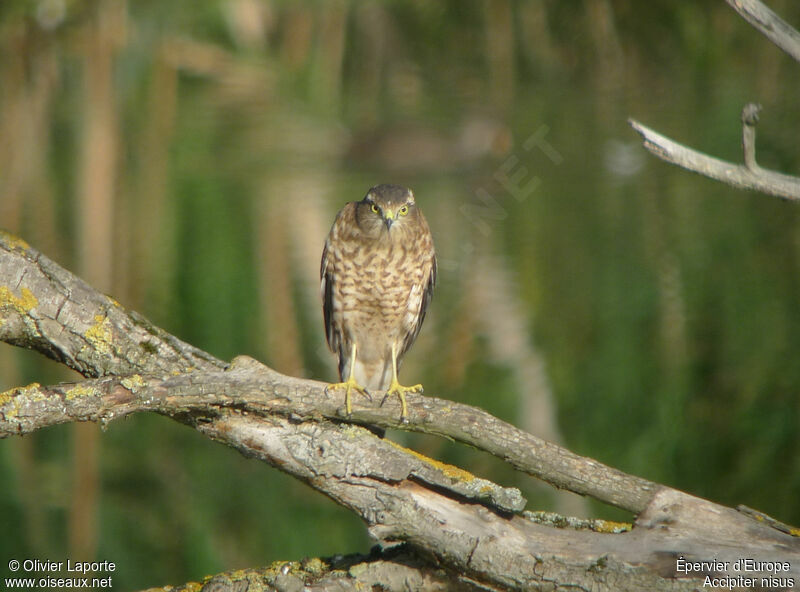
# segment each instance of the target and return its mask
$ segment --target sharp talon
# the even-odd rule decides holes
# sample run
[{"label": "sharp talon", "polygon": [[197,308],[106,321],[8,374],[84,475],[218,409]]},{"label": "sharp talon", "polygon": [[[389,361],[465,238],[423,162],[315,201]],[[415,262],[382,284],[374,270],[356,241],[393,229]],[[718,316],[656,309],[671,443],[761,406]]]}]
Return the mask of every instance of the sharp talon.
[{"label": "sharp talon", "polygon": [[394,380],[387,390],[381,402],[381,407],[390,395],[396,395],[400,399],[401,409],[400,419],[403,424],[408,423],[408,409],[405,394],[409,392],[414,393],[422,393],[422,385],[418,384],[410,387],[401,386],[396,380]]},{"label": "sharp talon", "polygon": [[352,415],[351,393],[354,391],[360,393],[371,401],[373,400],[369,392],[358,384],[354,379],[351,378],[346,381],[337,383],[328,384],[325,388],[325,393],[329,395],[331,391],[345,389],[345,405],[343,415],[348,418]]}]

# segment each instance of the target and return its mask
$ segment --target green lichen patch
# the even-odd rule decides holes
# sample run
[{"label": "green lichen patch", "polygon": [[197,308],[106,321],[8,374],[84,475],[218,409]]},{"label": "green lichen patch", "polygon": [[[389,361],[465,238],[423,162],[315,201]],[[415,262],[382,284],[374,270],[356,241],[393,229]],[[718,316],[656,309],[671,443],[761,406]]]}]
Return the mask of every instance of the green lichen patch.
[{"label": "green lichen patch", "polygon": [[0,409],[7,405],[12,399],[15,394],[13,389],[11,390],[0,393]]},{"label": "green lichen patch", "polygon": [[77,385],[71,388],[70,388],[65,391],[65,400],[71,400],[83,397],[99,396],[102,394],[96,388],[89,386],[81,385]]},{"label": "green lichen patch", "polygon": [[140,374],[135,374],[130,376],[126,377],[121,380],[121,384],[132,393],[137,393],[135,392],[139,389],[147,384]]},{"label": "green lichen patch", "polygon": [[[28,288],[22,287],[20,291],[20,295],[16,296],[8,286],[0,286],[0,311],[9,309],[23,315],[28,315],[32,309],[38,306],[38,300],[32,292]],[[0,318],[0,323],[4,320]]]},{"label": "green lichen patch", "polygon": [[15,250],[24,250],[26,251],[30,249],[30,247],[28,243],[22,239],[4,230],[0,230],[0,240],[7,245],[10,249]]},{"label": "green lichen patch", "polygon": [[11,399],[17,396],[29,396],[38,392],[41,388],[41,384],[35,382],[28,385],[20,387],[15,387],[0,394],[0,405],[1,405],[7,402]]},{"label": "green lichen patch", "polygon": [[313,558],[307,558],[302,561],[302,567],[307,574],[317,577],[321,576],[330,570],[331,566],[329,562],[319,558],[315,557]]},{"label": "green lichen patch", "polygon": [[1,393],[0,394],[0,414],[9,419],[15,416],[19,409],[19,401],[27,398],[33,400],[41,399],[44,395],[40,394],[41,384],[37,383],[32,383],[22,387],[16,387]]},{"label": "green lichen patch", "polygon": [[599,519],[591,520],[590,528],[596,532],[615,534],[631,531],[632,529],[632,524],[628,523]]},{"label": "green lichen patch", "polygon": [[84,336],[91,346],[92,345],[98,353],[105,355],[110,355],[113,350],[113,336],[111,324],[107,316],[100,315],[94,315],[95,324],[90,327],[84,334]]},{"label": "green lichen patch", "polygon": [[551,512],[537,511],[533,512],[527,511],[522,514],[530,520],[537,523],[557,528],[571,528],[577,530],[591,530],[597,532],[611,534],[617,534],[627,532],[632,530],[632,524],[598,519],[582,519],[566,516]]},{"label": "green lichen patch", "polygon": [[390,444],[406,453],[410,454],[425,463],[437,469],[446,477],[455,481],[468,482],[473,481],[476,477],[472,474],[460,468],[434,459],[426,456],[420,453],[389,440],[385,440]]}]

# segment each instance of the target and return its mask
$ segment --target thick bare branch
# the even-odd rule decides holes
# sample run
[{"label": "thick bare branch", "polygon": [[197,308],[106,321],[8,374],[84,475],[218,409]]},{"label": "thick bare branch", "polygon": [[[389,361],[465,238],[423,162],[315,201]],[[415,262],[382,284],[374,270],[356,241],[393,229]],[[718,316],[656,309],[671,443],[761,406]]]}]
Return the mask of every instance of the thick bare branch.
[{"label": "thick bare branch", "polygon": [[[295,475],[360,515],[375,538],[385,544],[402,541],[430,553],[456,573],[506,589],[530,589],[551,583],[558,587],[603,590],[686,590],[698,588],[697,572],[682,580],[677,561],[680,556],[692,562],[713,558],[729,567],[710,570],[737,576],[733,563],[742,557],[785,564],[789,572],[781,575],[800,579],[800,541],[732,510],[673,490],[660,491],[631,532],[611,534],[544,526],[527,515],[505,515],[482,505],[466,503],[461,496],[444,495],[421,480],[404,478],[391,457],[375,462],[373,452],[380,440],[366,430],[351,426],[309,422],[297,424],[275,416],[268,418],[245,415],[197,425],[200,431]],[[369,438],[371,445],[357,436]]]},{"label": "thick bare branch", "polygon": [[[602,590],[694,590],[704,576],[738,575],[729,567],[704,568],[701,572],[681,573],[679,560],[732,562],[742,557],[788,564],[786,576],[800,581],[800,539],[732,510],[625,474],[529,436],[475,408],[426,397],[410,397],[411,425],[398,424],[397,402],[357,409],[351,420],[446,435],[483,448],[549,480],[642,511],[633,531],[617,534],[554,527],[527,513],[518,513],[524,502],[516,490],[499,487],[461,470],[418,455],[339,419],[342,398],[327,397],[321,383],[284,376],[242,356],[224,371],[222,363],[175,340],[142,320],[129,326],[130,313],[99,295],[86,294],[82,305],[74,291],[92,289],[28,247],[6,235],[0,237],[0,338],[27,345],[71,362],[88,376],[123,372],[128,374],[45,388],[35,384],[0,395],[0,429],[6,434],[23,433],[58,422],[81,420],[107,421],[135,411],[152,410],[173,417],[212,438],[282,469],[356,512],[383,546],[406,543],[437,560],[457,581],[474,582],[489,589],[529,589],[547,586]],[[142,324],[167,347],[168,363],[140,355],[137,328]],[[59,277],[57,284],[76,286],[68,293],[47,285],[49,276]],[[100,323],[102,339],[83,318],[111,319]],[[45,343],[58,336],[54,322],[68,337],[48,347]],[[72,301],[81,312],[62,312]]]},{"label": "thick bare branch", "polygon": [[[659,158],[693,172],[701,174],[741,189],[750,189],[792,200],[800,200],[800,178],[795,177],[761,168],[755,163],[754,132],[755,119],[743,120],[743,146],[746,164],[738,165],[718,159],[680,144],[631,118],[628,122],[643,138],[645,148]],[[749,105],[744,108],[748,110],[753,108]]]},{"label": "thick bare branch", "polygon": [[[504,513],[497,505],[469,488],[474,478],[461,470],[428,460],[379,438],[361,427],[280,414],[264,415],[257,413],[259,402],[243,409],[229,399],[230,408],[213,405],[215,386],[192,393],[192,387],[207,384],[201,372],[160,381],[137,376],[120,380],[105,378],[48,390],[33,386],[8,398],[28,397],[32,400],[14,411],[26,413],[36,400],[57,398],[73,410],[98,398],[113,399],[117,408],[130,411],[133,404],[164,412],[168,410],[206,435],[271,464],[311,485],[360,515],[376,539],[386,544],[406,542],[433,555],[457,574],[504,589],[527,589],[546,583],[601,590],[689,590],[697,587],[697,572],[682,580],[677,559],[727,561],[729,566],[740,557],[800,566],[800,540],[734,511],[673,490],[662,489],[639,519],[633,531],[614,535],[542,525],[535,515]],[[247,384],[241,375],[252,370],[247,363],[220,374],[235,377],[234,383]],[[196,400],[182,412],[181,398]],[[800,577],[794,566],[783,577]],[[491,485],[479,482],[478,492]],[[195,404],[204,414],[195,415]],[[192,377],[198,384],[181,380]]]},{"label": "thick bare branch", "polygon": [[222,369],[225,363],[202,351],[181,341],[134,312],[125,310],[118,302],[96,290],[18,238],[0,230],[0,341],[35,350],[72,368],[85,376],[124,375],[138,372],[161,373],[186,371],[190,369]]},{"label": "thick bare branch", "polygon": [[[249,358],[242,358],[226,372],[199,372],[163,378],[134,375],[122,378],[108,377],[47,387],[34,384],[0,394],[0,437],[31,432],[46,425],[78,421],[97,421],[104,424],[135,412],[152,411],[175,418],[202,431],[209,421],[218,422],[222,420],[235,423],[240,414],[291,419],[298,426],[303,420],[316,425],[326,411],[335,414],[334,405],[330,402],[315,410],[315,404],[325,397],[321,383],[306,380],[307,388],[282,395],[273,385],[284,377]],[[377,438],[367,430],[353,426],[348,436],[383,470],[382,474],[393,480],[413,478],[466,498],[482,501],[506,512],[519,512],[525,507],[525,501],[517,489],[500,487],[455,467],[438,462],[408,450],[387,440]],[[323,471],[325,466],[315,466],[314,470]],[[311,466],[317,458],[310,458]]]},{"label": "thick bare branch", "polygon": [[782,19],[768,7],[758,0],[725,0],[735,10],[749,23],[767,37],[776,45],[800,63],[800,33]]},{"label": "thick bare branch", "polygon": [[[155,411],[175,418],[189,411],[206,414],[218,407],[234,408],[260,414],[278,414],[312,420],[324,418],[341,420],[342,397],[326,395],[324,383],[285,376],[249,358],[239,356],[227,371],[196,372],[168,377],[139,375],[90,380],[80,383],[45,387],[35,384],[0,394],[0,437],[28,433],[49,425],[75,421],[107,422],[137,411]],[[398,422],[399,409],[394,401],[382,408],[377,400],[372,406],[356,406],[350,421],[382,427],[390,427],[445,436],[471,445],[504,459],[519,469],[560,487],[595,497],[633,512],[639,512],[645,508],[658,488],[656,484],[628,475],[523,432],[477,408],[445,400],[409,395],[410,414],[408,423]]]},{"label": "thick bare branch", "polygon": [[[7,236],[0,236],[0,294],[7,294],[0,304],[0,339],[13,343],[24,344],[63,360],[88,376],[112,373],[123,377],[135,374],[163,374],[193,369],[215,371],[225,364],[183,343],[99,293],[33,249]],[[443,400],[413,395],[408,398],[411,407],[409,424],[398,423],[399,409],[392,398],[383,406],[357,407],[351,419],[367,424],[423,432],[448,437],[491,453],[523,471],[564,489],[589,496],[638,514],[647,506],[658,486],[607,466],[530,435],[476,408]],[[169,390],[176,394],[197,394],[192,388],[219,395],[238,397],[237,404],[250,404],[254,396],[270,401],[270,411],[341,418],[342,398],[325,395],[323,383],[285,376],[260,366],[231,387],[232,373],[208,373],[194,379],[192,373],[170,379]],[[75,403],[76,398],[65,395],[37,400],[31,424],[7,415],[0,434],[23,433],[51,424],[75,421],[65,402]],[[80,418],[102,420],[114,416],[114,395],[106,399],[85,399],[98,405],[93,411],[80,408]],[[147,342],[152,355],[143,355],[141,341]],[[30,391],[24,400],[37,399],[37,391]],[[41,407],[50,400],[52,413]],[[23,406],[23,398],[16,397],[16,406]],[[111,383],[101,383],[112,389]]]},{"label": "thick bare branch", "polygon": [[218,592],[257,592],[263,590],[318,592],[363,592],[367,590],[380,590],[384,592],[406,592],[410,590],[432,590],[438,592],[485,592],[494,589],[472,581],[466,577],[451,573],[420,556],[407,546],[398,546],[379,552],[375,550],[369,555],[356,554],[329,558],[310,558],[299,561],[277,561],[266,567],[236,570],[206,577],[202,582],[191,582],[183,585],[152,588],[142,592],[195,592],[199,590]]},{"label": "thick bare branch", "polygon": [[[437,469],[426,460],[419,466],[403,451],[357,426],[309,421],[275,415],[262,417],[246,409],[237,412],[219,411],[219,416],[199,418],[194,427],[209,437],[235,447],[248,456],[259,458],[302,480],[359,514],[376,539],[385,543],[407,542],[434,555],[454,572],[501,588],[526,589],[549,582],[581,588],[628,590],[656,589],[687,590],[697,587],[696,578],[678,579],[678,555],[692,561],[712,558],[730,565],[743,553],[760,561],[781,561],[797,565],[800,542],[733,511],[675,491],[664,490],[657,495],[632,532],[612,536],[587,530],[555,529],[538,523],[530,515],[508,515],[481,504],[469,503],[470,498],[458,492],[457,482],[470,480],[463,471],[445,467],[436,479],[423,471]],[[747,541],[746,549],[732,545],[731,541]],[[138,386],[135,390],[145,393],[147,386]],[[443,485],[442,476],[452,481]],[[118,401],[123,397],[116,386]]]}]

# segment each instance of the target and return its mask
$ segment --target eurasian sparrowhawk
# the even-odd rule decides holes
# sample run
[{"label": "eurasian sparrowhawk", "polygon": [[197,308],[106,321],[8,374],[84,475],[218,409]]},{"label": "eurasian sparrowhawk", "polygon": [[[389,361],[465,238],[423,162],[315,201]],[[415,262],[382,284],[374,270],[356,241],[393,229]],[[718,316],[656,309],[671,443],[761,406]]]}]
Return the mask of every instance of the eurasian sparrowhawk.
[{"label": "eurasian sparrowhawk", "polygon": [[337,215],[325,244],[321,265],[321,290],[327,341],[332,351],[337,354],[340,383],[329,385],[329,389],[345,389],[345,406],[347,414],[351,414],[351,392],[355,390],[370,398],[370,391],[386,391],[386,396],[397,395],[401,403],[401,419],[407,419],[406,392],[422,392],[422,385],[407,387],[398,382],[398,368],[403,357],[417,337],[431,299],[437,272],[435,253],[431,233],[411,191],[401,186],[384,184],[373,187],[361,201],[347,203]]}]

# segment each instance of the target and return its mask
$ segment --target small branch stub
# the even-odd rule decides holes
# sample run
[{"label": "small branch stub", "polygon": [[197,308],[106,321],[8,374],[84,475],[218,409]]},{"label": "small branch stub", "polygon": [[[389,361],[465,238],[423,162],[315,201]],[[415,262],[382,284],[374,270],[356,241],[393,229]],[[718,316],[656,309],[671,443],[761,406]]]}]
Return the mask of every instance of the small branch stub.
[{"label": "small branch stub", "polygon": [[760,104],[752,103],[747,103],[742,111],[743,137],[742,135],[743,155],[744,163],[747,168],[754,173],[758,173],[760,168],[756,161],[755,150],[755,138],[756,134],[755,127],[758,122],[760,112],[762,108]]},{"label": "small branch stub", "polygon": [[755,128],[761,107],[750,102],[742,111],[744,164],[739,165],[713,157],[679,143],[657,132],[634,119],[629,119],[629,125],[642,136],[644,147],[660,159],[688,170],[711,178],[740,189],[749,189],[790,200],[800,200],[800,177],[793,176],[762,168],[757,164],[755,154]]}]

